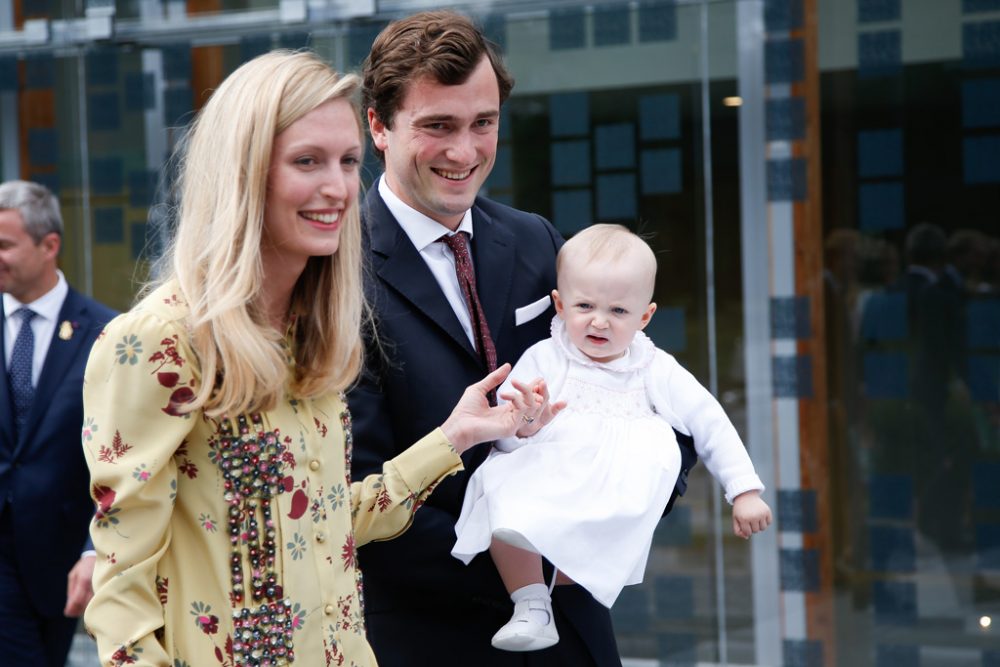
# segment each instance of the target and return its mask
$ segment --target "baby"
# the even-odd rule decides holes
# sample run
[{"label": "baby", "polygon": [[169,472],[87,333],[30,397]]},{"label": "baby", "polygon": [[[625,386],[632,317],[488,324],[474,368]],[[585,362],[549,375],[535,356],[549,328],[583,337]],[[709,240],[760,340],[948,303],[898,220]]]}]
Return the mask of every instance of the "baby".
[{"label": "baby", "polygon": [[716,399],[670,355],[656,347],[642,332],[657,308],[652,301],[657,261],[647,243],[624,227],[599,223],[577,234],[564,245],[557,258],[557,288],[552,294],[557,314],[552,323],[551,337],[528,349],[512,371],[500,394],[515,397],[509,390],[515,383],[533,386],[535,416],[527,417],[516,438],[502,441],[469,480],[452,555],[466,563],[488,548],[514,604],[514,616],[492,638],[493,647],[513,651],[540,650],[558,642],[550,595],[542,574],[542,557],[610,608],[625,585],[641,583],[654,531],[677,480],[681,459],[674,431],[693,436],[697,453],[733,505],[733,532],[745,538],[771,524],[771,511],[759,494],[764,488],[736,431]]}]

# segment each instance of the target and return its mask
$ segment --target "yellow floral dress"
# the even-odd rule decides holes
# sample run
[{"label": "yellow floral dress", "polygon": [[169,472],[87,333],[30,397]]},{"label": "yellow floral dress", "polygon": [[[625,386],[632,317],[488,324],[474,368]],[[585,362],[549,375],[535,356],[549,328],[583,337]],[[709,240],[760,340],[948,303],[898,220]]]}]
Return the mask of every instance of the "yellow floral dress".
[{"label": "yellow floral dress", "polygon": [[180,667],[299,665],[373,666],[376,661],[365,639],[361,577],[355,553],[359,545],[399,535],[438,480],[461,469],[461,461],[440,429],[384,465],[383,472],[353,483],[350,478],[351,417],[340,395],[311,400],[288,399],[269,412],[216,420],[198,412],[184,416],[177,409],[192,396],[201,378],[184,323],[188,312],[175,284],[167,283],[131,311],[111,321],[93,348],[85,375],[83,440],[97,509],[90,531],[98,554],[94,580],[95,595],[84,616],[87,627],[96,638],[102,664]]}]

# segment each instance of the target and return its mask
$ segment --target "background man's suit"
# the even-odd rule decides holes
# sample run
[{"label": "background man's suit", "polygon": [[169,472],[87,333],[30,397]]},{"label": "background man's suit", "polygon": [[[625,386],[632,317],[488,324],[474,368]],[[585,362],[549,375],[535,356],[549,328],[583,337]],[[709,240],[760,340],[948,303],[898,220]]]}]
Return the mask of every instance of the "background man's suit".
[{"label": "background man's suit", "polygon": [[[5,355],[0,355],[0,512],[13,537],[13,549],[0,553],[0,567],[14,569],[25,584],[35,614],[61,619],[66,601],[67,575],[87,543],[89,522],[94,510],[88,491],[89,478],[81,444],[83,375],[92,344],[106,323],[115,315],[114,311],[70,289],[64,301],[36,388],[32,406],[18,441],[14,439],[14,418]],[[6,314],[0,299],[0,352],[4,348]],[[62,322],[68,322],[70,329],[63,328],[63,336],[59,335]],[[65,619],[70,626],[75,626],[76,619]],[[11,658],[8,647],[4,647],[6,658]]]},{"label": "background man's suit", "polygon": [[[575,667],[621,665],[608,611],[579,586],[558,586],[553,596],[560,641],[555,647],[540,652],[514,653],[492,649],[490,638],[509,618],[512,605],[488,554],[481,554],[467,567],[450,555],[467,478],[489,452],[487,444],[465,453],[466,471],[444,481],[430,497],[407,532],[392,541],[365,545],[358,552],[365,579],[365,603],[369,637],[382,667],[560,665]],[[353,471],[356,478],[381,469],[382,464],[444,421],[466,387],[482,378],[487,372],[429,269],[374,187],[365,201],[366,247],[372,263],[369,285],[381,350],[371,349],[365,378],[349,396],[354,425]],[[515,326],[515,310],[545,300],[556,285],[555,256],[563,240],[545,219],[477,198],[472,208],[473,225],[472,252],[479,294],[496,347],[499,363],[515,362],[528,346],[548,336],[554,310],[550,305],[534,318]]]}]

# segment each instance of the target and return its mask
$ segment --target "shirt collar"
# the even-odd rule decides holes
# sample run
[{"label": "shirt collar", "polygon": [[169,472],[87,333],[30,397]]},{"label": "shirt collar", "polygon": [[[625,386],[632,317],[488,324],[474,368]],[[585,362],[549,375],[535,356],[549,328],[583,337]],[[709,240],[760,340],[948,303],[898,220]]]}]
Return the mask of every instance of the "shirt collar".
[{"label": "shirt collar", "polygon": [[23,306],[27,306],[39,316],[50,321],[57,320],[68,290],[68,285],[62,272],[57,269],[57,284],[48,292],[31,303],[24,304],[8,293],[3,293],[3,300],[4,312],[9,315],[14,313]]},{"label": "shirt collar", "polygon": [[[383,173],[378,182],[378,191],[387,207],[399,223],[417,250],[422,251],[450,231],[440,223],[416,210],[401,200],[390,188]],[[473,232],[471,209],[466,211],[457,231],[468,233],[471,239]]]}]

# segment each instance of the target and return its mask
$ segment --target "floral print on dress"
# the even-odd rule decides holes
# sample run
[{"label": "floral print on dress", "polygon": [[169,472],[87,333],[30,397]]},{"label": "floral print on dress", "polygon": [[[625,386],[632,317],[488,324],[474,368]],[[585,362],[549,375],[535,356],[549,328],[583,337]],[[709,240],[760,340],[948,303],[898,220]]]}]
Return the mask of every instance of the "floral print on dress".
[{"label": "floral print on dress", "polygon": [[[186,308],[175,283],[158,289],[135,310],[115,319],[95,346],[86,374],[81,439],[92,477],[91,491],[96,507],[91,533],[97,552],[94,599],[87,611],[86,624],[96,638],[102,665],[170,665],[174,667],[248,667],[264,661],[254,657],[260,641],[283,648],[280,664],[373,667],[376,663],[365,640],[357,547],[372,540],[393,537],[406,527],[424,490],[409,488],[404,479],[438,479],[461,465],[439,433],[419,445],[420,455],[388,468],[384,475],[350,485],[350,417],[340,395],[310,399],[288,398],[257,418],[247,415],[245,432],[233,416],[229,434],[223,433],[223,418],[181,412],[201,381],[197,357],[191,352]],[[269,488],[268,510],[259,494],[247,490],[258,481]],[[258,446],[270,448],[261,472]],[[379,496],[383,507],[369,514],[365,511]],[[123,608],[122,591],[138,592]],[[201,558],[194,566],[183,554],[194,552]],[[322,463],[313,471],[310,461]]]},{"label": "floral print on dress", "polygon": [[115,347],[115,354],[119,364],[137,365],[139,359],[139,355],[143,353],[142,343],[135,334],[131,334],[123,336],[121,342],[117,343]]}]

